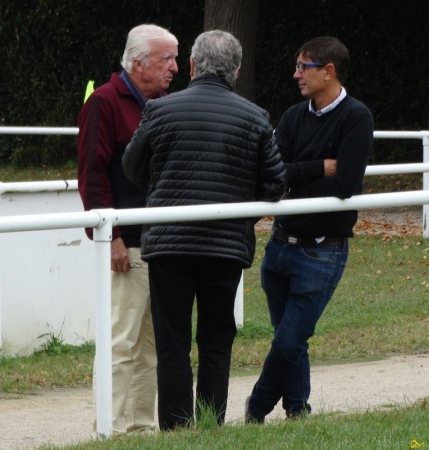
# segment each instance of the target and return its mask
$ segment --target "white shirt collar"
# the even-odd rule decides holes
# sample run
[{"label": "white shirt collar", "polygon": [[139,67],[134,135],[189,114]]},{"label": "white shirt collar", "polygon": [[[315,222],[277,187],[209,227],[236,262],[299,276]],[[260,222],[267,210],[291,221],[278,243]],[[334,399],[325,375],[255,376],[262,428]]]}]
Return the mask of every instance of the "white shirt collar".
[{"label": "white shirt collar", "polygon": [[341,86],[341,90],[340,94],[335,101],[318,111],[315,111],[313,107],[311,99],[309,102],[309,111],[315,114],[319,117],[320,116],[327,113],[332,110],[345,98],[347,94],[345,88]]}]

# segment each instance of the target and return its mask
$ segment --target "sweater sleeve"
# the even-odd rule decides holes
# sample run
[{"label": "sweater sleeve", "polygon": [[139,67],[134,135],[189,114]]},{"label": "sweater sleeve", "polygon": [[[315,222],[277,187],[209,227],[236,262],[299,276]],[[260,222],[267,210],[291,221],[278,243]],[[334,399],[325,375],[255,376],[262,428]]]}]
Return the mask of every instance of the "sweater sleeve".
[{"label": "sweater sleeve", "polygon": [[256,196],[257,200],[274,201],[278,201],[284,195],[286,187],[286,170],[274,138],[272,129],[268,122],[268,127],[262,137],[261,144],[259,170],[259,181]]},{"label": "sweater sleeve", "polygon": [[315,180],[304,184],[291,190],[291,198],[337,197],[342,199],[349,198],[353,195],[359,193],[361,184],[372,148],[373,138],[373,119],[371,113],[367,110],[353,110],[344,121],[344,128],[342,132],[342,136],[337,149],[337,172],[332,176],[324,176]]},{"label": "sweater sleeve", "polygon": [[291,138],[292,133],[289,132],[289,127],[294,125],[295,122],[292,117],[294,109],[285,112],[277,126],[275,133],[276,141],[286,167],[288,188],[293,188],[320,178],[324,176],[324,163],[323,159],[319,159],[315,160],[294,162],[293,145]]},{"label": "sweater sleeve", "polygon": [[[99,208],[113,208],[113,196],[110,182],[108,178],[107,169],[113,155],[114,149],[114,126],[112,122],[113,115],[106,101],[100,97],[93,95],[87,100],[82,109],[78,119],[79,132],[78,139],[78,187],[85,210],[89,210]],[[120,232],[118,227],[114,227],[113,232],[113,239],[120,236]],[[92,238],[92,229],[86,229],[88,237]]]}]

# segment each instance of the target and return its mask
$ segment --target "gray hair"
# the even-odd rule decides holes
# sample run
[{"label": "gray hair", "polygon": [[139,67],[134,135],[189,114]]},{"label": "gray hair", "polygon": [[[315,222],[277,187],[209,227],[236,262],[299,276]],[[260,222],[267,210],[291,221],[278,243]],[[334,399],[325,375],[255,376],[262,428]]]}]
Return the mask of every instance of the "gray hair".
[{"label": "gray hair", "polygon": [[153,24],[143,24],[134,28],[129,32],[124,53],[121,62],[122,67],[129,73],[131,73],[133,65],[133,60],[136,59],[145,64],[146,67],[149,67],[149,63],[148,59],[151,51],[151,41],[158,39],[167,40],[178,46],[178,42],[175,36],[171,34],[168,30]]},{"label": "gray hair", "polygon": [[215,75],[225,80],[232,86],[235,84],[241,63],[242,55],[242,48],[239,41],[231,34],[227,32],[219,30],[214,30],[205,32],[198,36],[192,48],[191,57],[194,61],[194,76],[209,75]]}]

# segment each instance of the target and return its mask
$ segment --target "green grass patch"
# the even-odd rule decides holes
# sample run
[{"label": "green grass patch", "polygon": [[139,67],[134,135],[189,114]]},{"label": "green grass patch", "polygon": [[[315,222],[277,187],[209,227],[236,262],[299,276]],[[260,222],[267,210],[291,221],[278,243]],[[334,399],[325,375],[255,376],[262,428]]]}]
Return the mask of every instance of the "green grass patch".
[{"label": "green grass patch", "polygon": [[[386,241],[381,237],[357,236],[351,240],[349,260],[342,280],[318,324],[315,334],[310,340],[310,356],[313,364],[341,363],[382,358],[389,354],[427,352],[429,348],[429,242],[419,237],[397,238],[391,241]],[[268,234],[258,234],[256,258],[252,268],[245,271],[244,314],[244,327],[240,329],[234,346],[233,368],[260,365],[269,349],[272,333],[265,296],[260,286],[260,264]]]},{"label": "green grass patch", "polygon": [[[315,334],[310,341],[310,356],[313,364],[338,364],[384,358],[392,354],[428,353],[429,349],[429,241],[418,237],[385,238],[360,235],[351,240],[349,260],[343,279],[318,324]],[[222,448],[229,450],[271,448],[277,449],[360,450],[392,450],[408,448],[422,448],[429,445],[429,405],[427,399],[404,408],[392,408],[358,414],[330,413],[311,415],[297,421],[280,421],[261,426],[241,426],[241,421],[218,428],[215,417],[206,414],[195,426],[175,432],[141,436],[124,436],[63,447],[69,450],[116,449],[215,449]],[[33,391],[39,388],[91,386],[94,354],[94,344],[90,342],[77,346],[66,344],[60,335],[48,334],[48,339],[32,356],[8,358],[0,355],[0,398],[10,394]],[[257,234],[257,248],[253,267],[244,273],[244,327],[239,329],[233,350],[231,375],[236,376],[258,374],[271,343],[272,331],[265,296],[260,286],[260,266],[268,233]],[[72,163],[66,168],[58,169],[46,168],[26,169],[0,168],[0,181],[16,181],[76,179],[76,166]],[[366,177],[364,189],[365,193],[421,189],[421,174],[385,177]],[[194,342],[191,356],[193,367],[197,365],[196,346]],[[61,447],[44,446],[43,449],[58,449]]]},{"label": "green grass patch", "polygon": [[[310,340],[310,355],[312,364],[337,364],[380,359],[392,354],[404,354],[427,353],[429,348],[429,241],[418,237],[396,238],[388,242],[381,237],[357,236],[351,240],[349,260],[342,280],[319,323],[314,336]],[[0,391],[19,392],[40,387],[90,385],[91,381],[94,348],[91,344],[81,347],[69,346],[61,342],[60,336],[51,336],[47,343],[33,356],[26,358],[0,358]],[[270,346],[273,332],[271,327],[265,295],[260,286],[260,265],[268,237],[267,233],[257,234],[257,245],[255,261],[252,268],[244,272],[244,327],[239,329],[233,348],[231,372],[234,377],[259,373]],[[194,341],[191,354],[193,367],[197,367],[197,349]]]},{"label": "green grass patch", "polygon": [[[427,425],[429,418],[429,403],[424,400],[405,408],[397,408],[387,411],[376,411],[357,414],[325,414],[311,415],[296,421],[278,421],[261,426],[257,425],[239,426],[243,422],[217,427],[214,420],[207,420],[189,429],[180,429],[173,433],[167,432],[141,436],[123,436],[101,441],[96,441],[63,447],[69,450],[131,450],[143,448],[149,450],[189,450],[215,450],[219,449],[232,450],[289,449],[316,450],[366,450],[370,449],[385,450],[399,450],[413,448],[429,442],[429,433]],[[47,446],[43,449],[58,449],[61,447]]]},{"label": "green grass patch", "polygon": [[46,348],[36,351],[33,355],[25,357],[4,357],[0,356],[0,398],[2,393],[21,393],[34,390],[39,388],[92,386],[92,371],[95,346],[93,342],[87,342],[80,346],[76,346],[65,344],[62,350],[57,349],[53,352]]},{"label": "green grass patch", "polygon": [[0,168],[0,182],[39,181],[64,180],[73,180],[77,179],[77,161],[71,161],[65,165],[60,167],[44,166],[27,167],[23,168],[12,165],[2,165]]}]

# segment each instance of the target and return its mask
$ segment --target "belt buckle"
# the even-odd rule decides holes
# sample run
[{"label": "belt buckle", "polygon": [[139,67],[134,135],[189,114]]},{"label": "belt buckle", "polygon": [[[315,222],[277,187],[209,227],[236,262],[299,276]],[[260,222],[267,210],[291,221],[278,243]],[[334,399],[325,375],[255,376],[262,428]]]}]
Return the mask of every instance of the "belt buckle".
[{"label": "belt buckle", "polygon": [[287,239],[288,244],[293,245],[298,245],[298,238],[294,236],[288,236]]}]

